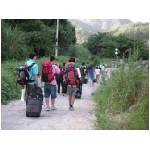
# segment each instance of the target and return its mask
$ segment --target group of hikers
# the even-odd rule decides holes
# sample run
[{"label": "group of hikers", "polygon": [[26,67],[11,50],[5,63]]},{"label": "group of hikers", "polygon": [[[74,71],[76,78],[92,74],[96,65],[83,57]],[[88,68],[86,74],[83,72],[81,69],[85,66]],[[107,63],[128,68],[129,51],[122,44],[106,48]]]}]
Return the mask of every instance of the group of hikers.
[{"label": "group of hikers", "polygon": [[[69,105],[69,109],[70,111],[74,110],[74,104],[77,92],[79,89],[80,95],[81,98],[82,90],[82,85],[85,83],[89,82],[89,85],[92,86],[94,85],[94,82],[99,82],[101,71],[102,65],[98,65],[95,70],[92,66],[92,65],[88,66],[83,62],[81,66],[77,69],[75,63],[75,58],[71,57],[68,62],[62,64],[62,66],[55,63],[55,57],[53,56],[50,57],[50,60],[42,62],[42,68],[39,74],[38,67],[38,66],[36,62],[37,57],[36,53],[32,52],[29,55],[29,59],[25,64],[30,67],[28,71],[29,75],[28,77],[28,81],[26,85],[26,89],[25,96],[26,106],[28,103],[28,99],[30,94],[34,92],[35,88],[39,87],[39,82],[38,80],[40,76],[42,82],[44,82],[44,94],[46,109],[47,111],[52,110],[56,110],[55,104],[55,100],[57,96],[57,93],[63,93],[63,97],[66,92],[68,96]],[[50,96],[51,98],[51,104],[50,101]]]}]

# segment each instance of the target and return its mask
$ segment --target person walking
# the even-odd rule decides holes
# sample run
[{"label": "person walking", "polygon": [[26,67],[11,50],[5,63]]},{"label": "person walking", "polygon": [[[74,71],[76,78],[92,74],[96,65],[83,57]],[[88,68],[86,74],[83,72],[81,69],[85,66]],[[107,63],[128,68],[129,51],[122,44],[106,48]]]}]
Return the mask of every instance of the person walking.
[{"label": "person walking", "polygon": [[79,69],[80,69],[81,76],[81,80],[83,84],[86,76],[86,67],[85,62],[82,62],[82,64]]},{"label": "person walking", "polygon": [[94,70],[91,64],[88,68],[88,74],[90,87],[93,86],[94,86],[94,81],[93,83],[94,77]]},{"label": "person walking", "polygon": [[[60,69],[55,65],[54,64],[55,58],[56,57],[52,56],[50,57],[50,61],[52,65],[52,72],[53,78],[51,82],[45,82],[44,87],[44,94],[46,106],[46,109],[47,111],[52,110],[56,110],[55,104],[55,100],[57,96],[56,90],[56,86],[57,82],[56,81],[55,74],[59,74],[60,73]],[[49,102],[49,101],[51,95],[51,108]]]},{"label": "person walking", "polygon": [[99,67],[96,67],[95,71],[96,77],[96,82],[99,83],[100,75],[100,71]]},{"label": "person walking", "polygon": [[79,77],[78,72],[75,66],[75,58],[71,58],[70,57],[69,62],[67,62],[65,66],[66,70],[64,77],[65,81],[66,79],[67,85],[67,90],[69,105],[69,109],[70,111],[74,110],[74,105],[76,92],[77,90],[77,86],[79,83]]},{"label": "person walking", "polygon": [[63,67],[62,69],[61,65],[59,65],[60,73],[58,74],[56,74],[56,82],[57,80],[58,91],[56,92],[60,93],[60,89],[62,89],[62,92],[61,92],[64,96],[63,85],[64,87],[63,83],[64,84],[63,80],[64,72]]},{"label": "person walking", "polygon": [[107,79],[108,81],[109,77],[108,73],[109,75],[108,70],[108,65],[106,64],[102,65],[104,66],[105,78],[106,81]]},{"label": "person walking", "polygon": [[25,98],[26,104],[27,106],[29,95],[32,94],[34,92],[35,88],[39,86],[38,83],[38,65],[36,63],[37,56],[36,53],[32,52],[29,54],[29,60],[24,64],[27,64],[29,66],[33,65],[32,66],[29,70],[29,80],[31,80],[31,81],[27,83],[25,93]]}]

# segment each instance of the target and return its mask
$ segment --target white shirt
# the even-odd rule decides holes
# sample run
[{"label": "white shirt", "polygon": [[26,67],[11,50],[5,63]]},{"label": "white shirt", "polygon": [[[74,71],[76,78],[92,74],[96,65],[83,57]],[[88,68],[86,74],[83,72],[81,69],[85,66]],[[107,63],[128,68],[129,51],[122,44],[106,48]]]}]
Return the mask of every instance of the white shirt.
[{"label": "white shirt", "polygon": [[95,69],[96,76],[98,74],[100,74],[100,69]]},{"label": "white shirt", "polygon": [[80,79],[81,77],[81,73],[79,68],[76,68],[78,72],[79,76]]}]

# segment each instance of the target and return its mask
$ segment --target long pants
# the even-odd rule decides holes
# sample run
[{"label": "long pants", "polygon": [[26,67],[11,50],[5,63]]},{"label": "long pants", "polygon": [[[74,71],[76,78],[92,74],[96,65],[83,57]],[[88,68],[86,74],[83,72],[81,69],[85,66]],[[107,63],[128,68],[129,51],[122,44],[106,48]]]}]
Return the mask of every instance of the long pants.
[{"label": "long pants", "polygon": [[89,78],[89,82],[91,88],[92,85],[93,87],[94,85],[93,79]]},{"label": "long pants", "polygon": [[59,94],[60,92],[60,85],[62,88],[62,93],[64,93],[63,90],[63,86],[64,88],[63,83],[64,85],[63,81],[57,81],[58,91]]}]

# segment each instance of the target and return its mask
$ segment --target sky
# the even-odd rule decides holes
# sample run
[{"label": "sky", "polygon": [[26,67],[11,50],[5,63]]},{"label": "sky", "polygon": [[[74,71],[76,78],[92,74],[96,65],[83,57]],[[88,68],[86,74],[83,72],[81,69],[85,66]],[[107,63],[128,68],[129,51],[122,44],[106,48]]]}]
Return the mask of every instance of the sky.
[{"label": "sky", "polygon": [[150,22],[150,19],[129,19],[133,22],[144,22],[142,23],[146,22]]}]

